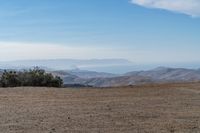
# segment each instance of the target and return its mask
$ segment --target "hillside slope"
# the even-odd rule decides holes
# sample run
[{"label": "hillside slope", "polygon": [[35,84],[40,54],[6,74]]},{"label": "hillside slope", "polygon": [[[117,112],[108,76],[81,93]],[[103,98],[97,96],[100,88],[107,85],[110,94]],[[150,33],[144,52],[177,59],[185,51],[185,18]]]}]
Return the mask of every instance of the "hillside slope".
[{"label": "hillside slope", "polygon": [[67,84],[80,84],[93,86],[98,87],[102,87],[119,86],[138,85],[142,84],[153,83],[161,83],[180,82],[187,82],[200,81],[200,70],[187,69],[181,68],[170,68],[160,67],[155,69],[147,71],[140,71],[130,72],[123,75],[120,75],[112,77],[100,77],[86,78],[77,76],[69,79],[69,76],[68,78],[64,78],[64,82]]}]

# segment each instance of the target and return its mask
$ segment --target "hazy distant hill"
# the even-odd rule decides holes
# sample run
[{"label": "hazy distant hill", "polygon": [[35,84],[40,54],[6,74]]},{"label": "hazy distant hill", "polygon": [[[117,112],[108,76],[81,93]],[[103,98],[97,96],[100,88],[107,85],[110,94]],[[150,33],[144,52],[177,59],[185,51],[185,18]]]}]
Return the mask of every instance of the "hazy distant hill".
[{"label": "hazy distant hill", "polygon": [[24,60],[14,61],[4,62],[0,62],[0,67],[3,68],[29,68],[35,66],[36,66],[53,69],[56,70],[63,70],[81,68],[99,67],[105,67],[123,65],[128,65],[133,64],[133,63],[127,60],[123,59],[94,59],[88,60],[70,59],[50,59],[48,60]]},{"label": "hazy distant hill", "polygon": [[120,86],[136,85],[150,83],[156,83],[179,82],[183,82],[200,81],[200,70],[196,70],[180,68],[170,68],[160,67],[155,69],[147,71],[137,71],[126,73],[127,74],[111,77],[99,77],[89,78],[79,77],[77,74],[76,76],[72,74],[68,75],[69,76],[62,78],[64,79],[64,83],[69,84],[80,84],[92,86],[101,87]]},{"label": "hazy distant hill", "polygon": [[[54,75],[59,76],[63,79],[65,85],[67,86],[71,86],[76,85],[84,86],[105,87],[120,86],[137,85],[151,83],[164,83],[179,82],[183,82],[200,81],[200,70],[180,68],[172,68],[160,67],[158,68],[146,71],[135,71],[123,74],[124,75],[118,75],[114,74],[97,72],[91,71],[86,71],[77,69],[71,70],[67,70],[47,71]],[[0,75],[2,74],[3,70],[0,70]]]},{"label": "hazy distant hill", "polygon": [[65,84],[74,84],[89,85],[87,82],[90,80],[97,78],[100,78],[105,79],[110,77],[114,77],[118,75],[107,73],[103,73],[91,71],[87,71],[76,69],[77,70],[72,70],[66,71],[62,70],[58,71],[51,71],[52,74],[58,76],[59,76],[63,79]]},{"label": "hazy distant hill", "polygon": [[93,78],[86,81],[84,83],[90,86],[101,87],[110,87],[121,86],[136,85],[150,83],[153,81],[149,78],[141,76],[118,76],[120,77],[106,78]]},{"label": "hazy distant hill", "polygon": [[77,70],[62,70],[52,71],[48,71],[58,76],[62,77],[68,75],[72,75],[82,78],[87,78],[85,79],[92,78],[101,78],[114,77],[118,75],[114,74],[101,72],[90,71],[75,69]]},{"label": "hazy distant hill", "polygon": [[165,82],[170,81],[168,82],[185,81],[199,81],[200,79],[200,70],[187,69],[183,68],[172,68],[160,67],[155,69],[147,71],[130,72],[125,74],[127,76],[143,76],[151,78],[153,81],[158,82]]},{"label": "hazy distant hill", "polygon": [[76,70],[71,70],[67,72],[73,75],[75,75],[81,78],[87,78],[85,79],[92,78],[105,78],[118,76],[115,74],[107,73],[103,72],[99,72],[91,71],[84,70],[74,69]]}]

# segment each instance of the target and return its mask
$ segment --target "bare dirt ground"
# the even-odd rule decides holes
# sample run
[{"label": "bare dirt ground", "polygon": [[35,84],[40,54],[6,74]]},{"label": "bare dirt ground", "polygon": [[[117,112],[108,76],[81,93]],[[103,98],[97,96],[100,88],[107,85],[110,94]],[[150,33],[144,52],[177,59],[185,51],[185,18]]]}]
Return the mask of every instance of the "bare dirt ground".
[{"label": "bare dirt ground", "polygon": [[200,83],[191,83],[189,84],[176,84],[154,85],[149,85],[134,87],[127,87],[103,89],[95,89],[91,88],[87,89],[70,89],[40,88],[34,88],[30,87],[22,88],[0,88],[0,132],[5,133],[171,133],[200,133]]}]

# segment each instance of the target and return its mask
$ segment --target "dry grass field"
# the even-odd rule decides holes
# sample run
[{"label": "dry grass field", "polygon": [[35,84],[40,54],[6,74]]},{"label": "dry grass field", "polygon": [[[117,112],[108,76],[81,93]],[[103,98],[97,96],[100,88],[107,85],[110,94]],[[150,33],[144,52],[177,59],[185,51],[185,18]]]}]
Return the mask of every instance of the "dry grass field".
[{"label": "dry grass field", "polygon": [[200,133],[200,83],[191,83],[189,84],[173,84],[153,85],[149,85],[134,87],[110,88],[104,89],[84,88],[86,89],[73,89],[39,88],[33,88],[29,87],[21,88],[0,88],[0,132],[5,133]]}]

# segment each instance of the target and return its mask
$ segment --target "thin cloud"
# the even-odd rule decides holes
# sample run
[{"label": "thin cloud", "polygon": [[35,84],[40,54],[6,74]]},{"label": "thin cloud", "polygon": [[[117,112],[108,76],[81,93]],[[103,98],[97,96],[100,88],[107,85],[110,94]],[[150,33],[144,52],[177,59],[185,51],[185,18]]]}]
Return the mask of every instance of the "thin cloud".
[{"label": "thin cloud", "polygon": [[189,15],[195,17],[196,17],[200,16],[200,0],[131,0],[131,3],[135,4],[149,8],[161,9],[175,12],[184,14]]},{"label": "thin cloud", "polygon": [[120,49],[115,49],[106,47],[78,46],[52,44],[32,43],[9,42],[8,42],[0,42],[0,61],[19,60],[39,59],[54,59],[63,58],[82,59],[101,58],[125,58],[130,56],[130,53],[127,53],[127,51],[123,51]]},{"label": "thin cloud", "polygon": [[81,46],[62,45],[54,44],[33,43],[11,42],[0,42],[0,64],[2,62],[1,61],[20,60],[44,59],[58,59],[62,58],[81,59],[97,59],[116,58],[120,58],[127,59],[136,63],[146,63],[179,62],[185,62],[189,61],[191,62],[195,62],[199,61],[199,53],[198,48],[197,50],[192,52],[192,54],[191,55],[190,49],[171,49],[169,55],[169,52],[164,49],[158,51],[157,49],[153,50],[145,49],[129,48],[119,47],[111,48],[113,47]]}]

